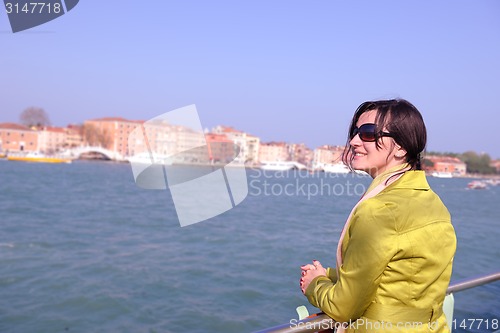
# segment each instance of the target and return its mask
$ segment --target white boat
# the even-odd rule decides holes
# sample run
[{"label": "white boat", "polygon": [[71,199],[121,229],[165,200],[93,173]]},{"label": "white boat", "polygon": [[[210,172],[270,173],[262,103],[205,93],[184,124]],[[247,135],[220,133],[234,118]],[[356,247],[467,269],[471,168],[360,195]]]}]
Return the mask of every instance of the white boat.
[{"label": "white boat", "polygon": [[172,157],[169,156],[146,152],[142,152],[135,155],[126,158],[127,161],[133,164],[143,164],[150,165],[154,164],[165,165],[172,165]]},{"label": "white boat", "polygon": [[495,186],[500,186],[500,179],[489,179],[484,182],[488,185]]},{"label": "white boat", "polygon": [[453,176],[454,175],[450,172],[434,172],[431,174],[433,177],[442,178],[452,178]]},{"label": "white boat", "polygon": [[267,162],[261,162],[260,169],[264,170],[277,171],[285,171],[295,169],[301,169],[306,167],[297,162],[291,161],[271,161]]},{"label": "white boat", "polygon": [[335,173],[339,173],[344,174],[349,173],[352,171],[343,163],[336,163],[332,164],[325,164],[322,168],[324,172]]}]

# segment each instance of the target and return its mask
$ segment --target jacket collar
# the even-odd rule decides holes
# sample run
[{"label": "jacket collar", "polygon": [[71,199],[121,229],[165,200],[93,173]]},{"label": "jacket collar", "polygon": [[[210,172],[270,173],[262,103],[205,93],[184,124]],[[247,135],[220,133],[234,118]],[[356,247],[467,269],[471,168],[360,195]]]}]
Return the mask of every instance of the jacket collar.
[{"label": "jacket collar", "polygon": [[409,166],[406,162],[405,164],[398,165],[386,170],[373,179],[372,182],[366,192],[369,192],[380,184],[389,180],[390,181],[391,176],[399,174],[404,172],[405,169],[409,170]]},{"label": "jacket collar", "polygon": [[421,170],[409,170],[411,171],[406,171],[404,175],[399,179],[395,182],[389,186],[393,188],[402,188],[420,190],[430,190],[430,187],[425,176],[425,172]]}]

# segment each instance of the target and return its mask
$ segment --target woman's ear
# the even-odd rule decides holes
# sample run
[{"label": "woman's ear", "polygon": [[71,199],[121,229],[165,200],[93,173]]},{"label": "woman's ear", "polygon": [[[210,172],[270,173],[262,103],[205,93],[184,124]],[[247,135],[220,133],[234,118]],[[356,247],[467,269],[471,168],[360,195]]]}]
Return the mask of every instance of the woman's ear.
[{"label": "woman's ear", "polygon": [[395,157],[397,158],[401,158],[405,157],[407,153],[406,150],[401,147],[402,146],[396,145],[395,150]]}]

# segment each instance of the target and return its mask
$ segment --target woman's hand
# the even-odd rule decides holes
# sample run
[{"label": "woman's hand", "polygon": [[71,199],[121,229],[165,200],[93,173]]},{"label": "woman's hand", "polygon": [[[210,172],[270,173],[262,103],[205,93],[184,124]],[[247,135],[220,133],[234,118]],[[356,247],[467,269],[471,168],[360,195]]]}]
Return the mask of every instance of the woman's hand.
[{"label": "woman's hand", "polygon": [[313,279],[317,277],[318,276],[326,276],[326,269],[322,266],[320,262],[316,260],[313,260],[313,264],[309,264],[301,266],[302,271],[301,275],[300,284],[301,291],[305,294],[305,291]]}]

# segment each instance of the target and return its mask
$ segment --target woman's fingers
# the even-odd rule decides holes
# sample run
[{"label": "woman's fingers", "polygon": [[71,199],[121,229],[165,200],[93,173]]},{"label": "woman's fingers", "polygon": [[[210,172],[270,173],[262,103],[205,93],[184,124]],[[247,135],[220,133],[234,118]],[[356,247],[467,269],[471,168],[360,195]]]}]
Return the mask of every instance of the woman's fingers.
[{"label": "woman's fingers", "polygon": [[302,266],[301,265],[301,269],[304,271],[311,270],[311,269],[315,269],[316,267],[312,264],[307,264]]}]

